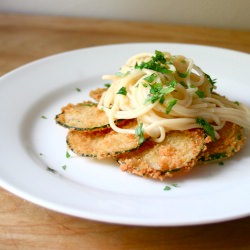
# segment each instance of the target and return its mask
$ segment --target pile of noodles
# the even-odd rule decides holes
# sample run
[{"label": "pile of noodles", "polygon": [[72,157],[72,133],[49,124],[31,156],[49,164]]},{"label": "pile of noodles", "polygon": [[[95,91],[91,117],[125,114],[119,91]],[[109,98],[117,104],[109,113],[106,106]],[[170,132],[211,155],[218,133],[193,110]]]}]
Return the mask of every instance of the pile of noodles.
[{"label": "pile of noodles", "polygon": [[[247,107],[240,103],[231,101],[215,92],[215,81],[194,63],[192,59],[187,58],[183,56],[173,56],[169,53],[155,51],[155,54],[148,53],[138,54],[130,58],[117,74],[111,75],[104,75],[103,79],[111,81],[111,85],[103,94],[98,104],[98,108],[105,111],[112,129],[118,132],[135,134],[135,130],[119,128],[114,121],[118,119],[137,119],[139,125],[140,123],[144,133],[151,137],[154,141],[159,142],[163,141],[167,132],[171,130],[185,130],[202,127],[208,123],[212,129],[216,139],[220,136],[217,131],[224,127],[226,121],[237,124],[245,128],[250,129],[250,111]],[[203,121],[203,123],[197,121]]]}]

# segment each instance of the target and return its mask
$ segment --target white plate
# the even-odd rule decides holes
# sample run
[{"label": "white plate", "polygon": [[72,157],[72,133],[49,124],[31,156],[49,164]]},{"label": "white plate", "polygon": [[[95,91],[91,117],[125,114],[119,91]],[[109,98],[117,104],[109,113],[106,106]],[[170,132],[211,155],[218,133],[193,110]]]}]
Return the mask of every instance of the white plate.
[{"label": "white plate", "polygon": [[[96,47],[67,52],[42,59],[19,68],[0,78],[0,112],[1,116],[0,129],[0,151],[1,155],[0,172],[0,182],[1,186],[19,196],[32,202],[56,211],[84,218],[107,222],[135,225],[168,226],[203,224],[228,220],[248,216],[250,211],[250,155],[249,144],[235,157],[225,162],[224,166],[214,164],[198,167],[185,177],[162,182],[150,180],[134,176],[121,172],[113,161],[100,162],[87,158],[66,158],[65,129],[55,124],[54,117],[59,111],[61,107],[70,102],[74,103],[88,99],[89,90],[104,86],[105,82],[100,79],[103,74],[117,72],[119,68],[130,56],[140,52],[159,50],[168,51],[174,54],[181,54],[194,59],[196,64],[213,77],[217,79],[218,92],[250,106],[249,94],[250,90],[249,73],[250,55],[234,51],[212,47],[180,44],[156,43],[145,43],[141,44],[122,44]],[[178,187],[173,187],[168,191],[164,191],[164,187],[173,183],[178,183]],[[54,169],[53,173],[47,169]],[[82,89],[79,93],[76,88]],[[47,119],[40,118],[45,115]],[[64,164],[67,168],[63,169]]]}]

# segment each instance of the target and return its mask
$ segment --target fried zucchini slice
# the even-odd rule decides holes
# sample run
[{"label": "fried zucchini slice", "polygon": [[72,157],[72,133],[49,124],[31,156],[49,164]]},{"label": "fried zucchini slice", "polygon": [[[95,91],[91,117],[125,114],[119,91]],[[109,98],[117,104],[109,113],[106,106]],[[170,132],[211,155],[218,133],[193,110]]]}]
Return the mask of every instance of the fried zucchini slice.
[{"label": "fried zucchini slice", "polygon": [[[134,150],[140,146],[138,142],[138,138],[133,134],[128,134],[118,133],[112,130],[107,133],[99,132],[89,133],[78,131],[70,130],[67,136],[67,143],[69,148],[79,156],[94,157],[98,159],[106,158],[115,156],[115,155]],[[127,129],[135,129],[137,125],[136,119],[123,127]]]},{"label": "fried zucchini slice", "polygon": [[231,157],[232,156],[237,152],[245,145],[246,139],[243,132],[243,128],[236,124],[230,122],[226,122],[225,126],[219,131],[218,132],[220,136],[220,137],[217,141],[211,142],[207,144],[207,150],[202,153],[199,158],[199,162],[212,162],[221,161]]},{"label": "fried zucchini slice", "polygon": [[67,128],[76,130],[89,131],[100,130],[105,129],[109,127],[109,122],[107,117],[105,113],[97,108],[97,104],[92,102],[86,101],[88,102],[79,103],[75,105],[71,104],[69,104],[66,106],[62,108],[62,112],[60,114],[56,115],[55,119],[58,124]]},{"label": "fried zucchini slice", "polygon": [[198,155],[206,149],[207,138],[203,130],[204,129],[191,129],[193,130],[179,131],[171,131],[166,134],[165,140],[161,143],[155,143],[151,141],[146,142],[141,148],[132,152],[118,156],[117,160],[121,170],[130,173],[141,176],[162,180],[168,177],[172,177],[178,174],[190,171],[198,161]]},{"label": "fried zucchini slice", "polygon": [[99,102],[103,93],[109,88],[98,88],[94,90],[92,90],[90,91],[89,96],[95,100],[95,101]]}]

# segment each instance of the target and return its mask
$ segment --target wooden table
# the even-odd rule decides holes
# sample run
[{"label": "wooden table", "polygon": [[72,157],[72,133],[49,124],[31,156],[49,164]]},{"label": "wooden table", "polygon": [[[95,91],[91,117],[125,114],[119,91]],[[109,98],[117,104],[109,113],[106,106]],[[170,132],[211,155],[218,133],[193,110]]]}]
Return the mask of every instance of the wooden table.
[{"label": "wooden table", "polygon": [[[27,250],[48,249],[52,250],[97,249],[168,249],[173,250],[192,249],[250,249],[250,218],[245,218],[232,221],[208,225],[177,227],[165,227],[157,228],[116,225],[97,222],[77,218],[57,213],[38,206],[19,198],[3,189],[0,189],[0,250],[20,249]],[[57,17],[0,14],[0,75],[5,73],[19,66],[39,58],[64,51],[96,45],[133,42],[168,42],[191,43],[223,47],[250,53],[250,32],[246,31],[218,29],[202,27],[180,26],[165,24],[88,19]]]}]

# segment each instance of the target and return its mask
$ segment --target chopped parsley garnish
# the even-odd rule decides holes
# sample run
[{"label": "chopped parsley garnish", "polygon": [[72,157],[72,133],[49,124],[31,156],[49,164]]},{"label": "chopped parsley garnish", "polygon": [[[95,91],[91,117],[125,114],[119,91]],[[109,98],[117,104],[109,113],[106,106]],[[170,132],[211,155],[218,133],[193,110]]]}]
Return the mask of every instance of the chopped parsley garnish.
[{"label": "chopped parsley garnish", "polygon": [[171,190],[171,186],[174,187],[179,187],[177,183],[173,183],[169,185],[167,185],[164,187],[164,191],[168,191]]},{"label": "chopped parsley garnish", "polygon": [[80,88],[76,88],[77,93],[78,92],[81,92],[81,89]]},{"label": "chopped parsley garnish", "polygon": [[155,52],[155,56],[152,56],[150,61],[146,62],[143,61],[139,66],[136,62],[135,69],[144,69],[142,68],[150,69],[161,73],[168,74],[173,72],[167,68],[166,65],[166,59],[163,53],[159,51],[156,50]]},{"label": "chopped parsley garnish", "polygon": [[112,85],[110,83],[106,83],[103,85],[107,88],[108,88]]},{"label": "chopped parsley garnish", "polygon": [[195,92],[198,97],[200,98],[204,98],[205,97],[205,93],[202,91],[198,90]]},{"label": "chopped parsley garnish", "polygon": [[219,165],[222,166],[224,165],[224,162],[218,162]]},{"label": "chopped parsley garnish", "polygon": [[164,189],[164,191],[168,191],[172,189],[171,188],[170,186],[165,186]]},{"label": "chopped parsley garnish", "polygon": [[144,80],[150,83],[151,83],[157,78],[157,74],[154,73],[152,74],[151,75],[144,78]]},{"label": "chopped parsley garnish", "polygon": [[175,187],[179,187],[177,183],[172,183],[171,186]]},{"label": "chopped parsley garnish", "polygon": [[141,144],[145,141],[144,135],[143,124],[144,123],[140,123],[139,126],[137,126],[135,130],[135,134],[138,138],[138,143]]},{"label": "chopped parsley garnish", "polygon": [[177,99],[173,99],[169,101],[167,105],[166,112],[168,115],[172,109],[177,102]]},{"label": "chopped parsley garnish", "polygon": [[159,100],[160,103],[162,104],[165,100],[165,95],[166,95],[174,91],[175,90],[176,82],[174,81],[172,81],[168,83],[170,85],[165,87],[160,83],[151,84],[150,87],[150,93],[147,97],[145,101],[145,103],[149,102],[154,103]]},{"label": "chopped parsley garnish", "polygon": [[188,88],[188,86],[185,82],[181,81],[180,80],[180,84],[185,88]]},{"label": "chopped parsley garnish", "polygon": [[47,119],[47,117],[43,115],[40,117],[43,119]]},{"label": "chopped parsley garnish", "polygon": [[210,89],[210,92],[212,92],[215,86],[214,85],[216,84],[216,80],[218,79],[213,79],[210,77],[211,76],[205,73],[205,75],[212,86]]},{"label": "chopped parsley garnish", "polygon": [[177,71],[178,76],[182,78],[186,78],[189,74],[190,73],[189,70],[187,72],[183,73]]},{"label": "chopped parsley garnish", "polygon": [[155,51],[155,56],[152,57],[153,60],[156,61],[163,63],[166,63],[166,59],[164,53],[160,51],[156,50]]},{"label": "chopped parsley garnish", "polygon": [[68,165],[63,165],[62,168],[64,170],[66,170],[67,166]]},{"label": "chopped parsley garnish", "polygon": [[205,119],[201,118],[197,118],[196,121],[205,131],[211,138],[213,142],[214,140],[215,142],[215,132],[213,126],[206,121]]},{"label": "chopped parsley garnish", "polygon": [[151,60],[152,61],[146,62],[142,62],[140,65],[136,64],[135,67],[137,69],[143,69],[143,68],[155,70],[155,71],[166,74],[172,73],[172,71],[168,69],[164,66],[162,66],[162,65]]},{"label": "chopped parsley garnish", "polygon": [[237,101],[234,102],[234,103],[239,106],[241,104]]},{"label": "chopped parsley garnish", "polygon": [[70,158],[71,156],[67,150],[66,153],[66,158]]},{"label": "chopped parsley garnish", "polygon": [[126,96],[127,95],[127,91],[125,87],[121,87],[117,93],[118,94],[120,94]]}]

